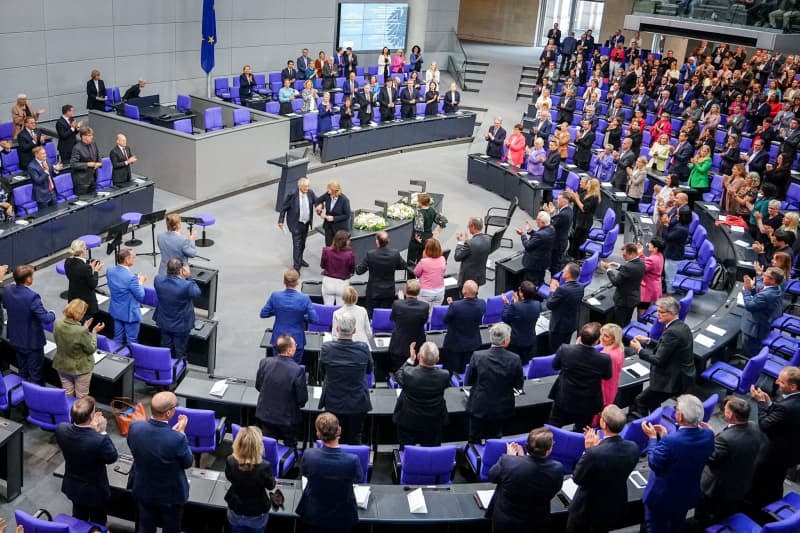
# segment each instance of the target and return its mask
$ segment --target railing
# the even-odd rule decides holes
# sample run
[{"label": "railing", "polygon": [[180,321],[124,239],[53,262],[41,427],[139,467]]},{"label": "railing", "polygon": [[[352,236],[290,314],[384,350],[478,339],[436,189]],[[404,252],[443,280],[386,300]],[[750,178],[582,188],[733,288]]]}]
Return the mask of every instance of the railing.
[{"label": "railing", "polygon": [[[720,26],[733,27],[751,27],[760,26],[763,31],[785,32],[797,33],[800,29],[800,12],[795,11],[797,14],[786,19],[782,16],[772,17],[778,28],[772,28],[769,14],[777,8],[747,8],[740,2],[736,0],[635,0],[632,13],[649,14],[671,18],[710,23]],[[788,24],[784,31],[784,23]]]},{"label": "railing", "polygon": [[448,70],[455,79],[459,87],[466,89],[466,69],[467,57],[463,47],[456,33],[455,29],[451,29],[448,40]]}]

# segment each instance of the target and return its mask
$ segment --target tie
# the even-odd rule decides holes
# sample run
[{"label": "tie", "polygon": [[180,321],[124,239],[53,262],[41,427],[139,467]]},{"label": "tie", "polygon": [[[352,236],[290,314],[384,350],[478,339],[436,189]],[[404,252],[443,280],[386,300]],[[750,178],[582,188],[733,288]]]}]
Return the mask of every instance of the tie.
[{"label": "tie", "polygon": [[40,163],[42,168],[47,175],[48,177],[48,190],[52,192],[54,188],[54,186],[53,182],[51,178],[45,162],[41,161]]},{"label": "tie", "polygon": [[87,145],[87,149],[90,161],[94,162],[96,158],[94,148],[92,144],[88,144],[90,145]]},{"label": "tie", "polygon": [[308,221],[309,209],[307,197],[306,193],[300,193],[299,203],[300,213],[299,220],[302,224],[306,224]]},{"label": "tie", "polygon": [[127,160],[128,158],[126,150],[126,148],[122,147],[121,146],[121,150],[123,157],[123,159]]}]

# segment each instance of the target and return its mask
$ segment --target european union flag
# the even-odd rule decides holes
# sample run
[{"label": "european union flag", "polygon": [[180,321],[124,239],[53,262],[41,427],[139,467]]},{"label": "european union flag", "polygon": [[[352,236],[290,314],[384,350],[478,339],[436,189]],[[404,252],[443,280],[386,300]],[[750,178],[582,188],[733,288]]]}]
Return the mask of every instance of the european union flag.
[{"label": "european union flag", "polygon": [[208,74],[213,70],[215,63],[214,49],[216,42],[216,23],[214,7],[214,0],[203,0],[203,7],[202,30],[203,38],[201,48],[201,68]]}]

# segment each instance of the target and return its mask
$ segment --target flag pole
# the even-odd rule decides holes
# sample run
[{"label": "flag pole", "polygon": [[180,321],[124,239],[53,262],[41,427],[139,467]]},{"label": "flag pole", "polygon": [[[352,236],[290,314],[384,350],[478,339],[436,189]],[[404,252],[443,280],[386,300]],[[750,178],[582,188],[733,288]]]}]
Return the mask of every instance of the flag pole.
[{"label": "flag pole", "polygon": [[211,98],[211,78],[210,73],[207,73],[206,77],[207,85],[207,98]]}]

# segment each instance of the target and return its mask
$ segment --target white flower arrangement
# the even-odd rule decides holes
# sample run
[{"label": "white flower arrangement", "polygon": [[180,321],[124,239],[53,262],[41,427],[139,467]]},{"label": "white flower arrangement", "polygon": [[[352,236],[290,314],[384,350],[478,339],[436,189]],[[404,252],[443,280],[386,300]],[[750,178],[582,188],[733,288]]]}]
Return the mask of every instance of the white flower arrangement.
[{"label": "white flower arrangement", "polygon": [[364,211],[355,216],[353,225],[357,229],[365,231],[377,231],[386,228],[388,225],[384,218],[374,213]]},{"label": "white flower arrangement", "polygon": [[387,217],[392,219],[399,220],[408,220],[413,219],[414,215],[414,208],[406,204],[402,203],[396,203],[391,205],[387,209]]}]

